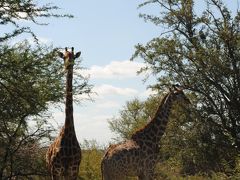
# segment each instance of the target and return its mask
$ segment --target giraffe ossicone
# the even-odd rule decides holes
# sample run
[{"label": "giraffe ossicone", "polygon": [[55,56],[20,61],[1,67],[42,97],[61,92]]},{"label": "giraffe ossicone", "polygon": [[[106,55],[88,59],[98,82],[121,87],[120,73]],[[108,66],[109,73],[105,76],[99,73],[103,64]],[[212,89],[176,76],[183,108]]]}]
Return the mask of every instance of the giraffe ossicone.
[{"label": "giraffe ossicone", "polygon": [[183,92],[183,89],[176,86],[173,86],[170,90],[163,98],[160,104],[154,117],[141,129],[137,131],[132,135],[130,139],[118,144],[112,145],[107,149],[105,154],[102,160],[101,165],[102,175],[104,180],[124,180],[128,176],[137,176],[139,180],[155,180],[155,168],[158,161],[159,151],[159,143],[161,138],[165,131],[168,122],[168,118],[173,104],[175,101],[188,103],[190,102]]},{"label": "giraffe ossicone", "polygon": [[64,125],[60,131],[59,135],[55,138],[54,142],[50,145],[46,154],[46,159],[47,165],[51,175],[52,180],[57,180],[63,178],[66,180],[76,180],[78,175],[80,162],[81,162],[81,149],[78,142],[75,132],[74,124],[73,111],[73,97],[72,88],[73,70],[74,60],[80,56],[81,52],[74,53],[74,49],[73,47],[70,52],[66,47],[64,53],[60,52],[58,54],[64,61],[65,68],[66,72],[66,90],[65,113],[65,121]]}]

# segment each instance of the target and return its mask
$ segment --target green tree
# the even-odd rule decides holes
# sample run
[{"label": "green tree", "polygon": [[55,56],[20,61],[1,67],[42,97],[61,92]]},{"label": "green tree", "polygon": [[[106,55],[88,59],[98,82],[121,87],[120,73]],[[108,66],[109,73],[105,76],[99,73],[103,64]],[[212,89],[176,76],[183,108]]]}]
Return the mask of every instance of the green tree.
[{"label": "green tree", "polygon": [[[45,165],[42,164],[43,160],[44,144],[51,135],[50,133],[54,130],[47,121],[50,116],[47,112],[49,105],[55,103],[63,101],[65,90],[65,80],[62,60],[57,57],[56,50],[45,47],[38,46],[34,48],[25,42],[12,47],[6,46],[1,46],[0,51],[0,109],[0,179],[8,179],[12,177],[21,177],[25,178],[34,175],[47,175],[45,168]],[[77,95],[90,92],[91,88],[88,84],[88,79],[86,79],[79,74],[76,74],[77,80],[74,84],[74,94]]]},{"label": "green tree", "polygon": [[64,17],[72,18],[72,15],[66,14],[61,14],[55,13],[53,12],[59,9],[59,8],[49,3],[40,5],[37,1],[29,0],[0,0],[0,24],[3,28],[3,26],[8,26],[9,31],[5,33],[0,36],[0,43],[1,43],[20,34],[25,33],[31,33],[36,40],[37,38],[34,33],[29,26],[23,25],[20,20],[24,20],[40,25],[47,25],[47,23],[42,23],[42,18],[57,17],[55,18]]},{"label": "green tree", "polygon": [[[169,123],[166,132],[161,140],[159,173],[159,177],[164,178],[171,177],[176,179],[180,176],[184,176],[200,174],[204,174],[216,179],[221,178],[239,178],[239,135],[240,131],[239,126],[240,104],[239,93],[240,87],[239,36],[239,26],[240,13],[232,14],[220,0],[211,0],[205,1],[207,8],[201,12],[196,12],[194,8],[195,3],[191,0],[174,0],[170,1],[162,0],[149,0],[141,4],[140,7],[144,7],[148,5],[159,7],[160,15],[141,14],[140,16],[146,20],[152,22],[157,26],[162,26],[167,30],[158,37],[153,39],[145,45],[137,44],[132,60],[139,57],[143,59],[146,65],[140,72],[150,72],[157,80],[157,84],[150,86],[162,93],[169,85],[178,83],[185,87],[192,103],[190,110],[183,107],[175,107],[171,114]],[[150,113],[146,115],[144,103],[136,99],[129,102],[120,112],[119,117],[113,118],[110,122],[111,129],[120,137],[124,139],[129,137],[135,130],[147,123],[148,116],[156,109],[156,104],[149,105]],[[186,111],[189,113],[182,113]]]},{"label": "green tree", "polygon": [[[195,97],[190,110],[191,118],[185,119],[183,129],[188,129],[190,133],[188,138],[181,134],[182,139],[175,138],[181,142],[189,151],[192,147],[193,152],[185,151],[185,157],[190,157],[185,160],[187,167],[191,163],[195,166],[191,169],[185,171],[193,173],[200,170],[205,171],[203,165],[210,170],[227,171],[228,168],[233,170],[237,163],[236,158],[239,154],[240,146],[240,95],[240,70],[239,51],[240,39],[239,28],[240,12],[232,13],[221,0],[209,0],[205,1],[206,8],[200,12],[195,9],[195,1],[191,0],[148,0],[138,6],[141,7],[151,6],[159,7],[160,15],[139,14],[145,21],[149,21],[160,27],[164,27],[166,31],[150,41],[146,45],[138,44],[132,59],[139,57],[143,59],[146,65],[140,72],[150,72],[157,78],[157,83],[151,87],[162,90],[168,85],[178,83],[184,86],[193,93]],[[173,139],[167,139],[174,142],[175,134],[172,134]],[[183,141],[185,137],[187,141],[187,145]],[[174,144],[178,144],[176,140]],[[193,148],[198,147],[199,149]]]},{"label": "green tree", "polygon": [[221,142],[223,146],[227,145],[233,149],[240,150],[240,77],[240,60],[239,55],[240,35],[239,31],[240,25],[240,12],[233,13],[225,6],[221,0],[209,0],[205,1],[207,7],[200,13],[196,13],[194,6],[195,4],[193,0],[174,0],[170,1],[162,0],[150,0],[143,2],[140,6],[154,5],[159,7],[160,15],[155,15],[141,14],[140,16],[158,26],[163,26],[167,28],[166,32],[162,33],[160,37],[153,39],[145,45],[137,44],[135,53],[132,58],[141,57],[147,65],[141,71],[151,70],[152,74],[156,76],[158,83],[152,88],[162,88],[169,84],[176,83],[183,85],[189,90],[195,93],[197,98],[196,102],[193,106],[192,111],[196,111],[199,116],[199,121],[202,121],[208,129],[211,143],[218,144],[220,139],[225,139],[227,142]]},{"label": "green tree", "polygon": [[[0,36],[0,121],[0,179],[7,179],[16,178],[24,179],[38,175],[46,176],[47,174],[44,163],[44,156],[46,149],[44,146],[48,138],[51,138],[51,132],[55,130],[47,121],[51,116],[46,112],[50,104],[63,101],[64,93],[64,86],[62,62],[56,56],[56,50],[51,47],[42,47],[38,45],[34,48],[25,42],[12,47],[5,45],[8,40],[23,33],[30,33],[37,42],[37,37],[31,29],[26,23],[22,23],[23,21],[30,22],[37,25],[48,25],[42,20],[52,17],[65,17],[69,18],[73,17],[72,15],[59,13],[59,7],[49,3],[46,4],[31,0],[0,0],[0,24],[3,30]],[[76,76],[77,78],[74,84],[74,91],[75,95],[79,95],[83,93],[89,93],[91,88],[88,84],[88,80],[78,73]],[[82,100],[78,99],[78,102]]]},{"label": "green tree", "polygon": [[113,117],[113,118],[109,120],[109,125],[112,132],[116,133],[117,137],[114,139],[117,141],[126,140],[124,139],[129,139],[134,132],[138,129],[142,127],[146,124],[147,120],[150,120],[151,117],[153,117],[157,107],[159,99],[155,97],[151,97],[146,101],[140,101],[140,100],[136,98],[126,103],[126,104],[121,111],[120,109],[119,116],[117,117]]},{"label": "green tree", "polygon": [[93,140],[89,141],[85,140],[81,147],[82,147],[83,158],[81,162],[80,169],[80,179],[85,180],[100,180],[102,179],[101,172],[101,162],[103,155],[104,152],[102,146],[101,148],[95,140]]},{"label": "green tree", "polygon": [[[211,176],[215,172],[220,172],[227,177],[235,173],[235,166],[237,162],[235,158],[237,152],[230,146],[232,146],[226,136],[222,136],[221,131],[210,123],[203,122],[199,114],[175,104],[169,118],[169,122],[166,130],[160,142],[160,160],[156,172],[160,178],[178,178],[181,176],[203,174]],[[141,101],[138,99],[134,99],[126,103],[126,104],[120,112],[118,118],[113,118],[109,121],[111,130],[118,135],[117,140],[127,139],[138,129],[144,127],[145,124],[148,123],[149,117],[153,117],[162,99],[157,96],[152,96],[145,101]],[[190,93],[188,95],[191,100],[192,104],[196,103],[197,98],[194,94]]]}]

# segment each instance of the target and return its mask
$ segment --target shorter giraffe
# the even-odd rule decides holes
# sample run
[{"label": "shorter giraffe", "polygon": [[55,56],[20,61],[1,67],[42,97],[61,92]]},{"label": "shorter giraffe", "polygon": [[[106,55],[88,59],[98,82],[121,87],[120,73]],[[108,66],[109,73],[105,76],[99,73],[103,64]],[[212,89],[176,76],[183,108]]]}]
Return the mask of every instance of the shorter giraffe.
[{"label": "shorter giraffe", "polygon": [[158,161],[159,149],[159,143],[162,136],[165,131],[167,125],[169,113],[174,102],[184,102],[189,103],[189,101],[186,97],[181,89],[174,86],[169,93],[165,95],[161,102],[155,115],[147,125],[143,128],[135,132],[130,139],[118,144],[114,145],[110,145],[105,154],[102,161],[101,166],[102,172],[102,176],[104,180],[124,180],[128,176],[137,176],[139,180],[155,180],[154,170],[156,165]]},{"label": "shorter giraffe", "polygon": [[75,134],[73,115],[73,99],[72,88],[73,70],[74,60],[80,56],[80,52],[74,54],[74,48],[70,53],[65,47],[65,54],[59,52],[59,56],[64,59],[65,70],[67,75],[66,80],[66,91],[65,114],[65,121],[64,125],[61,130],[59,135],[50,146],[47,152],[46,157],[47,165],[51,174],[53,180],[58,180],[62,178],[66,180],[76,180],[78,175],[80,162],[81,162],[81,150]]}]

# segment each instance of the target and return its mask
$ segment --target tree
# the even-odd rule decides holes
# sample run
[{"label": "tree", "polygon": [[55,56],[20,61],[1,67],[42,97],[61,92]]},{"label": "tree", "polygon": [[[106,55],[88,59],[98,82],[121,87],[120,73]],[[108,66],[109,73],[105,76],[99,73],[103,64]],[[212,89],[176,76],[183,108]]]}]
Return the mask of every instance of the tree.
[{"label": "tree", "polygon": [[58,7],[50,4],[46,4],[40,5],[36,1],[30,0],[0,0],[0,26],[6,26],[7,24],[10,29],[11,27],[11,31],[1,35],[0,38],[0,43],[1,43],[20,34],[25,33],[30,33],[36,40],[37,38],[31,28],[22,24],[20,20],[24,20],[29,21],[35,24],[42,25],[47,25],[47,23],[43,23],[39,21],[40,19],[38,18],[44,18],[55,17],[57,18],[62,17],[66,17],[70,18],[74,16],[67,14],[59,14],[52,12],[59,9]]},{"label": "tree", "polygon": [[158,26],[165,26],[168,30],[159,37],[153,39],[145,45],[139,44],[136,46],[136,50],[132,58],[141,57],[147,65],[141,71],[151,70],[159,82],[151,87],[161,89],[172,83],[178,83],[184,86],[189,90],[195,93],[197,97],[197,101],[193,106],[192,110],[199,114],[200,120],[210,127],[211,141],[217,143],[217,137],[224,137],[230,145],[238,151],[240,150],[240,60],[239,48],[240,42],[240,13],[233,14],[223,3],[221,0],[206,0],[206,6],[207,8],[200,13],[195,12],[193,0],[174,0],[170,1],[162,0],[150,0],[140,4],[140,7],[151,5],[159,6],[161,12],[160,16],[144,14],[139,15],[144,19],[153,23]]},{"label": "tree", "polygon": [[[8,179],[12,177],[27,177],[35,175],[47,175],[43,161],[44,144],[51,135],[50,133],[54,130],[47,121],[51,115],[47,113],[50,104],[63,101],[65,90],[65,80],[64,76],[63,63],[57,56],[56,50],[46,47],[38,46],[34,48],[30,46],[26,41],[13,47],[3,46],[0,49],[0,103],[0,175],[0,179]],[[79,95],[85,93],[90,93],[92,87],[88,84],[88,80],[80,75],[82,74],[76,74],[77,80],[74,84],[74,94]]]},{"label": "tree", "polygon": [[83,180],[90,180],[88,179],[94,180],[98,180],[102,179],[101,172],[101,161],[103,154],[104,154],[103,149],[95,140],[89,140],[91,141],[84,140],[84,141],[81,147],[82,147],[83,158],[80,167],[80,179]]},{"label": "tree", "polygon": [[[6,27],[6,32],[0,36],[0,105],[0,179],[20,178],[24,179],[38,175],[46,176],[47,174],[44,163],[45,145],[46,140],[51,137],[51,132],[55,129],[46,121],[51,117],[47,112],[49,104],[63,101],[64,93],[64,84],[62,66],[62,62],[56,58],[56,50],[51,47],[43,47],[38,45],[34,48],[25,42],[11,47],[3,44],[8,40],[23,33],[30,33],[36,41],[38,40],[36,36],[29,26],[21,22],[26,21],[39,25],[48,25],[42,21],[44,18],[57,17],[55,18],[64,17],[71,18],[74,16],[67,14],[61,14],[56,11],[60,8],[51,4],[45,4],[30,0],[0,0],[0,25]],[[75,95],[79,95],[85,93],[90,93],[91,87],[88,83],[88,79],[84,78],[79,72],[73,86]],[[77,69],[81,69],[80,65]],[[77,101],[80,102],[79,98]]]},{"label": "tree", "polygon": [[130,138],[133,133],[138,129],[144,126],[149,119],[153,116],[156,110],[159,103],[159,99],[155,97],[150,97],[147,101],[143,101],[143,102],[136,98],[128,102],[126,102],[126,107],[125,105],[121,111],[120,109],[119,115],[118,117],[114,117],[109,121],[109,125],[112,132],[116,133],[118,136],[114,139],[117,141],[125,140]]},{"label": "tree", "polygon": [[[160,142],[159,164],[156,171],[160,179],[164,178],[177,179],[181,176],[202,174],[212,176],[214,172],[220,172],[227,176],[235,174],[235,165],[237,165],[236,152],[231,146],[227,137],[222,135],[218,128],[214,127],[212,124],[201,121],[201,116],[197,113],[195,113],[185,107],[175,104],[170,115],[168,125],[164,134]],[[146,101],[141,101],[138,99],[134,99],[126,103],[122,110],[120,110],[118,118],[113,118],[109,121],[111,130],[118,135],[117,141],[128,139],[138,129],[145,126],[149,119],[154,116],[161,99],[159,96],[150,96]],[[191,93],[187,93],[192,103],[195,104],[197,97]],[[215,139],[211,137],[215,135]]]}]

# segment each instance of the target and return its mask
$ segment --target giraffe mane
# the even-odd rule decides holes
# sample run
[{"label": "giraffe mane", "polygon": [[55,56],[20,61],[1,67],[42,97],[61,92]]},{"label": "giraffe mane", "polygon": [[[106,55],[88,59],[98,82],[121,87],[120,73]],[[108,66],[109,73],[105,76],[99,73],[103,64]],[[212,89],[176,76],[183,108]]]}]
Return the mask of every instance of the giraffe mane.
[{"label": "giraffe mane", "polygon": [[[155,118],[151,118],[151,120],[145,125],[134,132],[131,136],[132,139],[133,137],[134,136],[144,130],[154,119]],[[165,95],[162,99],[160,105],[158,106],[158,110],[155,112],[158,113],[159,111],[160,109],[161,111],[163,104],[164,104],[166,99],[169,95],[171,92],[171,91]]]}]

